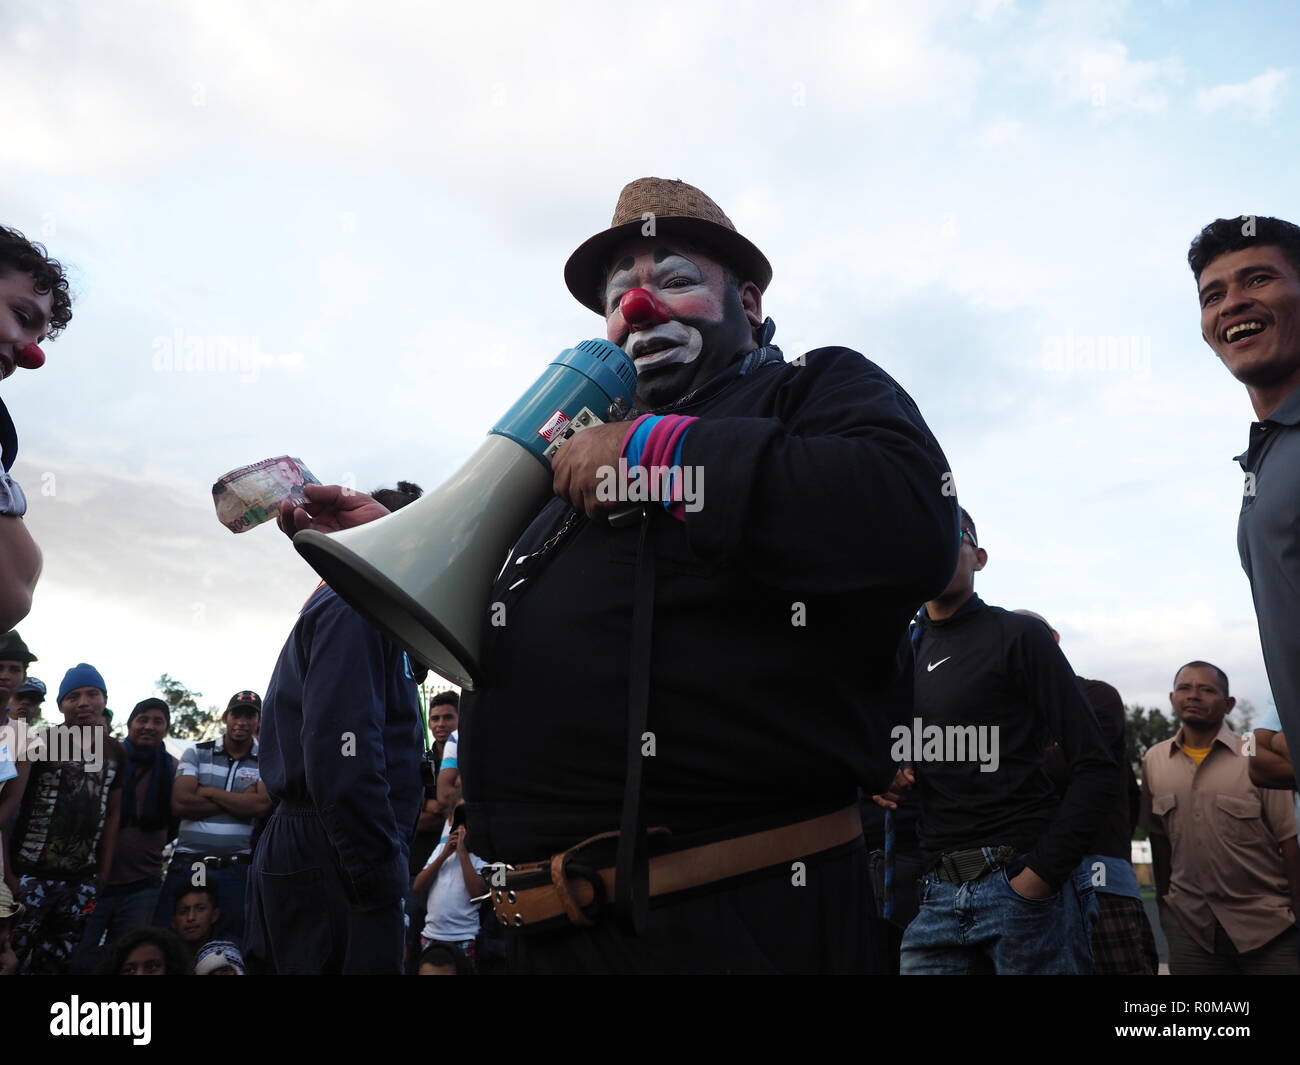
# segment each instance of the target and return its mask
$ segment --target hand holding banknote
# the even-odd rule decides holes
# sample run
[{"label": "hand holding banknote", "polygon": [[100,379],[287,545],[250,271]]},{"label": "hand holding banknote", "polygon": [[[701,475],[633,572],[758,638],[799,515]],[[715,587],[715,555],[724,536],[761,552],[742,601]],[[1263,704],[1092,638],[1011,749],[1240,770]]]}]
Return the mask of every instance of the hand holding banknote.
[{"label": "hand holding banknote", "polygon": [[309,529],[329,533],[356,527],[388,514],[389,510],[370,496],[339,485],[310,484],[303,487],[308,501],[301,505],[287,498],[281,503],[278,520],[281,530],[291,538],[298,532]]},{"label": "hand holding banknote", "polygon": [[299,459],[282,455],[245,466],[225,474],[213,485],[212,492],[218,520],[233,532],[240,533],[279,516],[282,501],[303,506],[308,500],[304,489],[310,485],[319,485],[319,481]]}]

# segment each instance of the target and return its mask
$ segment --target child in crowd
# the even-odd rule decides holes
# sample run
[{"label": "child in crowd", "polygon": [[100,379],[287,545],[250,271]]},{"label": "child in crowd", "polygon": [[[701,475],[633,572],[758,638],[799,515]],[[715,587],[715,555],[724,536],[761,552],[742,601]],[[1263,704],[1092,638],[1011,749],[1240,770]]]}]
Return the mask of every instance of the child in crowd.
[{"label": "child in crowd", "polygon": [[[455,974],[462,974],[462,967],[454,961],[455,955],[462,955],[465,961],[464,971],[473,972],[476,949],[475,940],[480,928],[479,906],[473,899],[486,893],[487,884],[480,872],[486,862],[470,852],[465,844],[464,802],[458,804],[440,842],[429,862],[414,880],[413,889],[416,893],[428,892],[426,922],[421,938],[420,975],[443,974],[450,963]],[[431,947],[448,948],[453,954],[453,961],[433,961],[425,962]]]}]

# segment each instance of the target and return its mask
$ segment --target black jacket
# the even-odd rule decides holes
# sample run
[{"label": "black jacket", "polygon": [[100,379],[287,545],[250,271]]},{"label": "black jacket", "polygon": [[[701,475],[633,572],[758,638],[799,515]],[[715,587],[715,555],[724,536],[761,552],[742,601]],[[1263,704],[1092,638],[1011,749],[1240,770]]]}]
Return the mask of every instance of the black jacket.
[{"label": "black jacket", "polygon": [[259,750],[260,774],[273,801],[278,805],[314,805],[348,880],[353,905],[377,905],[403,897],[408,883],[408,857],[423,794],[419,766],[423,752],[416,688],[407,655],[339,598],[333,590],[322,585],[307,601],[277,662],[264,699]]},{"label": "black jacket", "polygon": [[[655,748],[644,769],[646,824],[671,828],[675,838],[734,835],[740,829],[786,823],[853,803],[860,785],[876,792],[890,779],[889,712],[873,696],[893,678],[900,638],[919,603],[943,589],[954,567],[959,529],[948,464],[910,397],[881,369],[847,348],[822,348],[792,364],[776,359],[746,370],[736,363],[671,410],[700,418],[684,439],[682,464],[703,470],[702,507],[682,522],[653,507],[657,583],[649,725]],[[630,638],[637,530],[580,518],[548,554],[516,567],[512,558],[534,553],[571,514],[565,502],[552,500],[521,538],[492,596],[505,607],[504,624],[485,624],[487,686],[467,695],[462,711],[460,760],[474,850],[492,860],[535,861],[594,833],[618,828],[624,778]]]}]

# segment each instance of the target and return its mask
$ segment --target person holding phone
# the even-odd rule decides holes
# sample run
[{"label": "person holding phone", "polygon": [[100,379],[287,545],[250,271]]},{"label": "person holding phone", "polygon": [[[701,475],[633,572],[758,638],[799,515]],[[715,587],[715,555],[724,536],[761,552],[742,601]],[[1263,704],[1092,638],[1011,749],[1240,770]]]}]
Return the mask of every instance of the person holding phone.
[{"label": "person holding phone", "polygon": [[487,885],[481,871],[485,864],[483,859],[471,853],[465,841],[465,810],[463,801],[456,806],[440,844],[426,866],[417,876],[413,886],[416,893],[428,892],[425,927],[420,939],[422,952],[435,945],[452,949],[467,959],[471,966],[476,964],[476,938],[480,929],[479,906],[475,899],[487,892]]}]

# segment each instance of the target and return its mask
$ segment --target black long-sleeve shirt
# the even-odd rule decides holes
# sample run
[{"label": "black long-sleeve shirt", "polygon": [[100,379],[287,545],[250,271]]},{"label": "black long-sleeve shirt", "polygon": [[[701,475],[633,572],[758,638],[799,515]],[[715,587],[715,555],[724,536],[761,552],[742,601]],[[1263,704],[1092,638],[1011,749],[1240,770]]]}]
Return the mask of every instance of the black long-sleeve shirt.
[{"label": "black long-sleeve shirt", "polygon": [[[1119,777],[1096,720],[1064,655],[1040,620],[986,605],[974,594],[952,617],[940,622],[925,617],[914,669],[914,708],[923,726],[997,728],[997,771],[983,772],[978,760],[916,762],[921,811],[920,838],[926,855],[985,846],[1011,845],[1027,853],[1026,864],[1051,885],[1059,885],[1088,852],[1096,832],[1118,802]],[[1069,767],[1070,784],[1060,799],[1044,764],[1048,736],[1056,738]]]},{"label": "black long-sleeve shirt", "polygon": [[[670,827],[676,837],[788,823],[855,802],[859,785],[878,792],[892,776],[888,732],[893,714],[876,697],[895,671],[895,648],[917,606],[944,587],[955,564],[958,530],[947,462],[910,397],[881,369],[847,348],[822,348],[797,363],[771,362],[745,371],[736,363],[672,411],[697,417],[682,445],[682,463],[703,470],[702,507],[680,521],[654,507],[656,580],[649,729],[655,741],[643,778],[646,825]],[[504,605],[504,617],[484,627],[487,685],[465,697],[459,754],[474,850],[489,860],[539,860],[592,834],[618,828],[623,789],[632,609],[638,530],[581,518],[541,562],[507,566],[491,598]],[[556,499],[544,509],[516,546],[513,557],[531,555],[564,523],[568,505]]]}]

